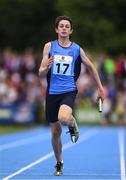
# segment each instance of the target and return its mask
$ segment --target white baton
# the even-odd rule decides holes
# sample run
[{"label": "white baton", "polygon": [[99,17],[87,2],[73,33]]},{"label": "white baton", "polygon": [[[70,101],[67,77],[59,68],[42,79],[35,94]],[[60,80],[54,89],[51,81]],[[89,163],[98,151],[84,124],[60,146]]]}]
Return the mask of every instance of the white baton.
[{"label": "white baton", "polygon": [[103,103],[101,98],[99,98],[98,101],[98,108],[99,112],[102,112],[103,108]]}]

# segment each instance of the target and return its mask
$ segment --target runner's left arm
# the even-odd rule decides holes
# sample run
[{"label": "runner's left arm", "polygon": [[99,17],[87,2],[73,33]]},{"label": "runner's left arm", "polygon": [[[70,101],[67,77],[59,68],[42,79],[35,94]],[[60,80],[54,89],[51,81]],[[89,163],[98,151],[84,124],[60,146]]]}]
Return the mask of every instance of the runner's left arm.
[{"label": "runner's left arm", "polygon": [[97,84],[98,88],[98,99],[100,97],[103,101],[104,99],[104,91],[100,78],[96,69],[93,63],[92,62],[87,56],[82,48],[80,48],[80,55],[83,63],[86,64],[86,65],[88,68],[90,72],[93,76]]}]

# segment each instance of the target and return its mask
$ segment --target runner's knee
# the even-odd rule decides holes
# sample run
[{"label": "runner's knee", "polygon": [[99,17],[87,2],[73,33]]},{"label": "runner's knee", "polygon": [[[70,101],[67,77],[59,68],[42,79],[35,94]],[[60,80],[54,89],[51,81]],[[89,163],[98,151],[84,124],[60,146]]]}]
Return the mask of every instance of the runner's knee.
[{"label": "runner's knee", "polygon": [[63,124],[67,124],[70,119],[70,116],[69,116],[65,114],[60,114],[58,117],[59,121]]}]

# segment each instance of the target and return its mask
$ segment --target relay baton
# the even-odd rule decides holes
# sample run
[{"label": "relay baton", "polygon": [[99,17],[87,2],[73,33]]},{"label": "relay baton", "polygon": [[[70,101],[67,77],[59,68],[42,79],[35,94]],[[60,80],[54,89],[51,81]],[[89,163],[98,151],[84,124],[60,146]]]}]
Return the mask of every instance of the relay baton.
[{"label": "relay baton", "polygon": [[101,98],[99,98],[98,101],[98,108],[99,112],[102,112],[103,108],[103,103]]}]

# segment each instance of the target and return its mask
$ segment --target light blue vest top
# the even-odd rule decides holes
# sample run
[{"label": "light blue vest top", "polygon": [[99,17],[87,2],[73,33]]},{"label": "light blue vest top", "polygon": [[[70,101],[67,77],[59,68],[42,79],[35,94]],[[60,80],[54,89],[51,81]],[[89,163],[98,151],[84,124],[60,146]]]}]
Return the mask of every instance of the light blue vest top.
[{"label": "light blue vest top", "polygon": [[81,66],[80,49],[79,45],[73,42],[69,47],[63,47],[60,45],[59,44],[57,40],[51,42],[50,56],[54,56],[54,61],[49,71],[48,70],[47,79],[48,85],[47,89],[47,93],[52,94],[61,94],[72,91],[77,90],[76,81],[77,80],[80,73]]}]

